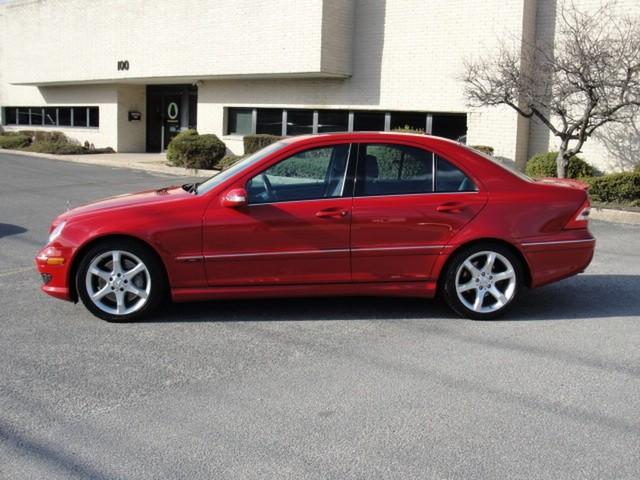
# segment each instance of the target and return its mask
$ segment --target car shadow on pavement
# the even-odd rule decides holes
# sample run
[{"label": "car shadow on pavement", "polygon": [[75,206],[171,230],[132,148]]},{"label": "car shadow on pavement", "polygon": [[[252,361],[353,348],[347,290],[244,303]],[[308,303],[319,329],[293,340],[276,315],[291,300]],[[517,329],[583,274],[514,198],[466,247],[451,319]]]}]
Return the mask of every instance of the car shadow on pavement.
[{"label": "car shadow on pavement", "polygon": [[[457,318],[440,299],[430,300],[409,298],[353,297],[260,299],[252,300],[226,300],[192,303],[177,303],[168,305],[163,312],[145,320],[144,323],[185,322],[300,321],[380,320],[429,319],[452,319]],[[619,317],[640,315],[640,275],[617,275],[595,274],[578,276],[544,287],[524,292],[520,300],[500,321],[547,320],[566,320]]]},{"label": "car shadow on pavement", "polygon": [[0,223],[0,238],[6,237],[8,236],[21,234],[27,232],[27,229],[21,226],[12,224]]}]

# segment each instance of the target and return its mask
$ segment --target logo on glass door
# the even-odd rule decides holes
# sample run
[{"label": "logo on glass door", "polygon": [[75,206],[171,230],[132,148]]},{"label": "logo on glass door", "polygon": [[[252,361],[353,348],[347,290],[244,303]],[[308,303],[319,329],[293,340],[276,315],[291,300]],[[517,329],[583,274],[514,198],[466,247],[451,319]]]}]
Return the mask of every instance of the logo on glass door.
[{"label": "logo on glass door", "polygon": [[168,104],[167,110],[167,114],[169,121],[177,121],[177,120],[179,113],[179,108],[176,102],[172,102]]}]

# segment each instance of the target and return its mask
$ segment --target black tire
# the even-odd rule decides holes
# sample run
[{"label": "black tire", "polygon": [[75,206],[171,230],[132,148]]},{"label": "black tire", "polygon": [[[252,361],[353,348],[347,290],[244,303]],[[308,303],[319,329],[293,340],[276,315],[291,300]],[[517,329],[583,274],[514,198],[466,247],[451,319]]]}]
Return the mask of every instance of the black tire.
[{"label": "black tire", "polygon": [[[167,282],[164,269],[157,257],[147,246],[134,240],[124,239],[114,239],[101,242],[91,247],[80,260],[75,279],[78,296],[87,309],[94,315],[109,322],[129,322],[137,320],[149,315],[159,307],[166,298],[167,289]],[[105,311],[97,306],[91,298],[87,288],[87,274],[92,262],[112,251],[122,251],[123,261],[136,257],[143,263],[149,275],[142,273],[143,279],[138,278],[134,280],[144,282],[144,288],[149,290],[144,303],[137,309],[129,313],[119,314]],[[110,296],[106,294],[103,304],[111,301]],[[134,294],[126,293],[128,299]]]},{"label": "black tire", "polygon": [[[510,249],[502,244],[491,242],[482,242],[463,249],[454,253],[443,274],[441,285],[441,293],[448,306],[459,316],[476,320],[489,320],[496,319],[504,315],[513,305],[519,296],[522,289],[524,277],[524,269],[520,258]],[[509,292],[508,301],[502,306],[496,307],[501,303],[490,294],[487,307],[481,304],[481,308],[497,308],[493,311],[481,312],[468,307],[460,298],[456,288],[458,272],[462,268],[461,275],[468,275],[467,269],[462,266],[467,259],[473,259],[475,255],[482,257],[482,252],[493,252],[500,255],[510,263],[515,275],[515,286],[506,290]],[[460,294],[470,303],[466,296],[476,296],[479,290],[477,288]],[[488,285],[494,285],[499,289],[504,288],[506,283],[511,280],[500,280]],[[505,264],[498,259],[496,269]],[[488,293],[486,285],[482,294],[486,297]],[[477,281],[472,276],[468,283]],[[506,273],[508,270],[498,273]],[[487,302],[484,298],[481,302]],[[494,304],[490,303],[493,298]]]}]

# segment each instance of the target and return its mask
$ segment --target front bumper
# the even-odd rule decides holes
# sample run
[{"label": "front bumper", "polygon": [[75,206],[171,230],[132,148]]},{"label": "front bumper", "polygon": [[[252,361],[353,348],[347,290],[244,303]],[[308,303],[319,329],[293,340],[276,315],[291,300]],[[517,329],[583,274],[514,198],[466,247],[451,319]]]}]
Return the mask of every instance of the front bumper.
[{"label": "front bumper", "polygon": [[68,301],[72,301],[69,285],[69,270],[70,266],[71,252],[61,247],[52,245],[47,245],[38,253],[35,259],[36,266],[41,275],[43,282],[41,290],[51,296]]}]

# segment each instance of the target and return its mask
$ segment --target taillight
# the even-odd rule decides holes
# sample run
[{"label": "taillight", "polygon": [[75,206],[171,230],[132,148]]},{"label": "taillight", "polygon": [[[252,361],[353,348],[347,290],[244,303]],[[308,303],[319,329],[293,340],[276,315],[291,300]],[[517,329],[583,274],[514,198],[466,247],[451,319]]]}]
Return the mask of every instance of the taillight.
[{"label": "taillight", "polygon": [[588,195],[581,207],[565,226],[564,229],[583,229],[588,227],[588,218],[590,211],[590,201]]}]

